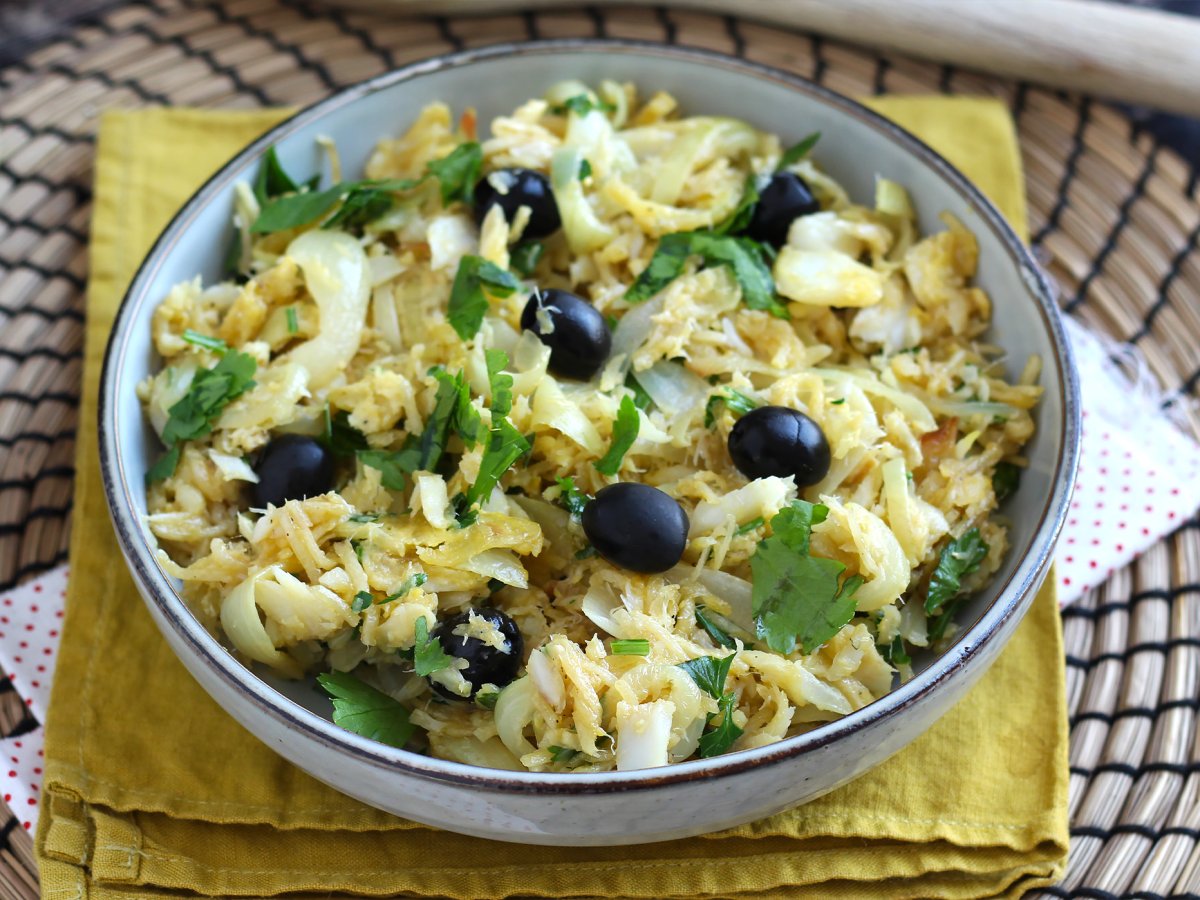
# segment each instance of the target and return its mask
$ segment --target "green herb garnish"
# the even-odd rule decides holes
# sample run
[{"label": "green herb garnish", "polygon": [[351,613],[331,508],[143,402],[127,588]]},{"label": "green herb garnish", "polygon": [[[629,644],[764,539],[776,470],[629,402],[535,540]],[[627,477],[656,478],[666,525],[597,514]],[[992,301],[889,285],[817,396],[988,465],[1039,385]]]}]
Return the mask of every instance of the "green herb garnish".
[{"label": "green herb garnish", "polygon": [[523,277],[530,277],[535,270],[537,265],[544,253],[544,245],[536,241],[527,241],[519,244],[510,251],[510,267]]},{"label": "green herb garnish", "polygon": [[349,412],[343,410],[333,413],[327,402],[324,410],[322,442],[335,456],[346,457],[352,456],[357,452],[369,449],[369,445],[364,434],[349,423]]},{"label": "green herb garnish", "polygon": [[818,142],[821,136],[821,132],[813,132],[784,152],[776,168],[779,171],[797,162],[809,154]]},{"label": "green herb garnish", "polygon": [[880,652],[884,659],[894,666],[905,665],[911,663],[911,658],[906,649],[903,638],[897,634],[890,643],[881,645],[879,647]]},{"label": "green herb garnish", "polygon": [[761,406],[759,401],[739,391],[727,387],[723,391],[712,394],[706,402],[704,424],[706,428],[712,428],[715,422],[716,406],[723,403],[737,418]]},{"label": "green herb garnish", "polygon": [[774,283],[763,246],[748,238],[717,234],[711,231],[664,234],[648,265],[626,292],[625,299],[629,304],[637,304],[654,296],[682,273],[690,256],[699,256],[705,267],[728,265],[742,289],[743,299],[749,308],[768,311],[781,318],[788,318],[786,307],[776,298]]},{"label": "green herb garnish", "polygon": [[553,745],[546,749],[551,753],[553,763],[565,763],[569,762],[582,752],[580,751]]},{"label": "green herb garnish", "polygon": [[752,605],[757,634],[775,652],[786,655],[793,651],[798,640],[805,653],[810,653],[831,638],[853,617],[855,610],[854,595],[863,580],[859,575],[839,581],[845,566],[839,561],[809,556],[810,528],[826,519],[828,507],[796,499],[771,520],[773,534],[759,544],[750,561],[753,576]]},{"label": "green herb garnish", "polygon": [[373,604],[373,595],[367,591],[360,591],[355,596],[351,604],[351,610],[355,612],[363,612]]},{"label": "green herb garnish", "polygon": [[493,690],[484,692],[482,690],[477,692],[474,699],[477,705],[485,709],[494,710],[500,695],[501,691],[497,690]]},{"label": "green herb garnish", "polygon": [[182,335],[182,339],[188,343],[206,349],[219,355],[225,354],[229,348],[225,341],[217,337],[202,334],[191,329],[186,329]]},{"label": "green herb garnish", "polygon": [[612,655],[625,655],[648,656],[650,651],[650,642],[646,639],[618,639],[611,642],[610,648]]},{"label": "green herb garnish", "polygon": [[295,193],[301,190],[301,186],[294,181],[283,168],[278,159],[275,147],[271,145],[264,154],[252,190],[254,196],[261,207],[265,206],[269,200],[285,194]]},{"label": "green herb garnish", "polygon": [[764,518],[761,515],[745,523],[737,528],[735,532],[735,536],[741,536],[757,529],[765,524]]},{"label": "green herb garnish", "polygon": [[414,589],[423,585],[429,580],[426,574],[418,572],[407,577],[400,585],[395,592],[389,595],[378,603],[383,604],[388,603],[405,597]]},{"label": "green herb garnish", "polygon": [[578,94],[568,99],[562,104],[551,107],[551,112],[558,115],[564,115],[568,112],[581,117],[594,110],[598,110],[607,113],[615,111],[616,107],[610,103],[594,98],[588,94]]},{"label": "green herb garnish", "polygon": [[333,722],[340,727],[359,735],[396,747],[405,747],[416,727],[410,723],[408,710],[396,700],[347,673],[330,672],[318,675],[317,679],[333,701]]},{"label": "green herb garnish", "polygon": [[581,159],[578,175],[578,180],[582,182],[592,175],[593,171],[591,164],[587,159]]},{"label": "green herb garnish", "polygon": [[582,560],[591,558],[597,555],[597,551],[593,545],[589,544],[578,551],[574,555],[575,560]]},{"label": "green herb garnish", "polygon": [[1021,468],[1010,462],[1001,462],[996,465],[992,479],[993,488],[998,502],[1003,500],[1015,493],[1019,486],[1021,473]]},{"label": "green herb garnish", "polygon": [[698,625],[719,645],[732,649],[736,647],[736,642],[726,631],[714,622],[704,606],[696,606],[695,617]]},{"label": "green herb garnish", "polygon": [[160,457],[147,471],[145,475],[145,483],[147,487],[173,475],[178,465],[182,449],[180,445],[175,445]]},{"label": "green herb garnish", "polygon": [[609,449],[603,457],[594,463],[595,468],[603,474],[613,476],[619,471],[623,458],[637,438],[640,425],[640,416],[636,405],[632,397],[627,395],[622,398],[612,432],[612,439]]},{"label": "green herb garnish", "polygon": [[443,206],[448,206],[457,199],[468,205],[473,202],[475,186],[480,179],[483,157],[481,146],[478,142],[471,141],[461,144],[445,157],[427,163],[427,173],[438,179]]},{"label": "green herb garnish", "polygon": [[295,306],[288,306],[285,310],[286,324],[288,333],[293,335],[299,332],[298,312]]},{"label": "green herb garnish", "polygon": [[737,705],[733,691],[725,691],[724,687],[735,653],[721,658],[705,656],[680,664],[698,686],[718,701],[718,713],[707,718],[709,726],[718,715],[722,720],[714,729],[702,735],[699,742],[700,757],[706,758],[726,752],[744,731],[733,722],[733,711]]},{"label": "green herb garnish", "polygon": [[745,181],[742,196],[737,206],[729,217],[714,227],[714,233],[722,235],[739,233],[745,230],[749,225],[760,197],[756,182],[756,176],[752,173],[747,176]]},{"label": "green herb garnish", "polygon": [[936,615],[962,591],[961,579],[978,570],[989,550],[988,546],[982,539],[978,528],[972,528],[960,537],[950,542],[942,549],[937,566],[931,578],[925,601],[926,615]]},{"label": "green herb garnish", "polygon": [[376,522],[380,519],[380,514],[356,514],[349,516],[348,521],[354,523],[371,523]]},{"label": "green herb garnish", "polygon": [[422,616],[415,622],[414,665],[417,676],[425,677],[437,671],[451,667],[454,662],[454,657],[446,654],[439,640],[429,635],[426,619]]},{"label": "green herb garnish", "polygon": [[638,381],[632,371],[627,373],[624,384],[626,388],[633,392],[633,398],[635,406],[639,409],[646,410],[653,404],[652,398],[644,389]]},{"label": "green herb garnish", "polygon": [[[699,753],[702,758],[707,758],[725,753],[743,733],[743,729],[736,725],[733,718],[733,713],[736,706],[736,698],[732,692],[726,692],[718,702],[720,723],[713,729],[702,734],[699,740]],[[713,720],[709,718],[710,726]]]},{"label": "green herb garnish", "polygon": [[520,288],[520,283],[512,274],[479,256],[465,255],[460,262],[451,291],[448,310],[449,321],[461,339],[470,340],[478,331],[489,307],[488,294],[498,297],[508,297]]},{"label": "green herb garnish", "polygon": [[694,682],[702,689],[715,699],[719,700],[724,692],[724,687],[730,667],[736,654],[730,654],[723,657],[704,656],[679,664],[679,668],[687,672]]},{"label": "green herb garnish", "polygon": [[559,497],[560,504],[566,508],[573,520],[579,520],[590,497],[578,489],[573,477],[558,477],[556,481],[561,490]]},{"label": "green herb garnish", "polygon": [[338,228],[349,231],[361,228],[385,215],[393,208],[395,201],[393,193],[376,187],[362,186],[350,191],[345,197],[340,207],[335,214],[322,224],[321,228],[326,230]]}]

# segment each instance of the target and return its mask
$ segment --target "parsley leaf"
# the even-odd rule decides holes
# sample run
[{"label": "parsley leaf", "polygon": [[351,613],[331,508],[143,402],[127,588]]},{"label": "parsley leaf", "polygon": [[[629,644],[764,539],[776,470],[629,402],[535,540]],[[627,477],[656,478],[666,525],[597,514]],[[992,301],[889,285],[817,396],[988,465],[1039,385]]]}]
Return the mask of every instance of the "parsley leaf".
[{"label": "parsley leaf", "polygon": [[381,515],[377,514],[354,514],[348,517],[349,522],[358,524],[373,523],[378,521]]},{"label": "parsley leaf", "polygon": [[797,162],[803,158],[815,147],[821,136],[821,132],[815,132],[810,134],[784,152],[776,168],[779,171]]},{"label": "parsley leaf", "polygon": [[648,656],[650,651],[650,642],[646,639],[616,639],[611,642],[610,650],[613,655],[627,655]]},{"label": "parsley leaf", "polygon": [[356,734],[396,747],[405,747],[416,727],[410,723],[408,710],[396,700],[347,673],[330,672],[318,675],[317,679],[333,701],[333,720],[335,724]]},{"label": "parsley leaf", "polygon": [[264,206],[250,228],[251,233],[266,234],[291,229],[311,222],[323,215],[336,204],[338,200],[352,189],[353,185],[340,184],[322,191],[309,191],[287,195],[276,199]]},{"label": "parsley leaf", "polygon": [[363,612],[373,604],[373,595],[368,591],[360,591],[355,596],[351,604],[351,610],[354,612]]},{"label": "parsley leaf", "polygon": [[406,597],[412,590],[425,584],[428,580],[428,576],[424,573],[418,572],[407,577],[401,584],[396,591],[378,602],[381,604],[388,603]]},{"label": "parsley leaf", "polygon": [[632,371],[627,373],[625,380],[625,387],[632,391],[634,404],[638,409],[647,410],[653,403],[652,398],[650,396],[639,383]]},{"label": "parsley leaf", "polygon": [[582,159],[580,165],[578,175],[578,180],[582,182],[592,175],[593,171],[591,164],[587,159]]},{"label": "parsley leaf", "polygon": [[349,412],[344,410],[333,413],[327,403],[324,412],[324,427],[321,441],[335,456],[346,457],[353,456],[356,452],[370,449],[364,434],[349,424]]},{"label": "parsley leaf", "polygon": [[427,172],[438,179],[443,206],[448,206],[453,202],[460,200],[469,205],[473,202],[475,186],[480,179],[483,160],[481,145],[473,140],[459,145],[448,155],[438,160],[430,161],[427,165]]},{"label": "parsley leaf", "polygon": [[493,710],[500,696],[500,690],[491,690],[487,691],[479,690],[476,694],[474,699],[477,705],[485,709]]},{"label": "parsley leaf", "polygon": [[925,602],[925,610],[928,616],[936,614],[961,591],[961,579],[979,569],[990,548],[982,539],[978,528],[972,528],[960,537],[947,544],[941,552],[938,564],[931,578]]},{"label": "parsley leaf", "polygon": [[704,656],[679,664],[679,668],[684,669],[698,686],[719,701],[724,693],[724,686],[731,665],[736,654],[730,654],[724,657]]},{"label": "parsley leaf", "polygon": [[515,276],[481,257],[474,255],[465,255],[460,262],[451,291],[448,310],[449,321],[461,339],[470,340],[478,331],[489,306],[487,294],[507,298],[521,286]]},{"label": "parsley leaf", "polygon": [[510,267],[523,277],[531,276],[544,253],[544,245],[536,241],[527,241],[519,244],[510,251]]},{"label": "parsley leaf", "polygon": [[732,213],[723,221],[714,227],[714,233],[722,235],[743,232],[749,225],[760,198],[755,176],[752,172],[746,178],[741,199]]},{"label": "parsley leaf", "polygon": [[551,108],[551,112],[560,115],[570,113],[581,117],[594,110],[598,110],[606,113],[615,111],[615,106],[599,99],[594,99],[590,94],[582,93],[568,99],[562,104]]},{"label": "parsley leaf", "polygon": [[146,487],[163,480],[173,475],[177,467],[181,454],[181,447],[177,444],[164,453],[147,471],[144,478]]},{"label": "parsley leaf", "polygon": [[552,745],[548,749],[552,756],[552,761],[556,763],[566,763],[571,761],[583,751]]},{"label": "parsley leaf", "polygon": [[723,392],[717,392],[710,396],[705,408],[704,424],[706,428],[712,428],[715,422],[716,406],[723,403],[737,418],[757,408],[761,405],[758,400],[731,388],[725,388]]},{"label": "parsley leaf", "polygon": [[703,734],[699,740],[699,753],[702,758],[707,758],[721,754],[727,751],[744,731],[733,722],[733,712],[736,705],[734,693],[730,692],[723,695],[718,702],[721,722],[716,728]]},{"label": "parsley leaf", "polygon": [[613,476],[619,471],[623,458],[637,438],[640,426],[640,415],[632,397],[627,395],[622,398],[613,428],[611,444],[604,457],[594,463],[595,468],[603,474]]},{"label": "parsley leaf", "polygon": [[911,658],[907,652],[902,636],[896,635],[890,643],[879,646],[879,650],[884,659],[893,665],[903,665],[911,663]]},{"label": "parsley leaf", "polygon": [[771,521],[773,534],[760,543],[750,561],[753,576],[752,605],[757,634],[776,652],[786,655],[794,651],[798,639],[805,653],[810,653],[837,633],[854,616],[855,606],[853,596],[863,581],[858,575],[838,583],[845,566],[838,561],[809,556],[810,528],[826,519],[829,510],[825,506],[797,500],[779,512]]},{"label": "parsley leaf", "polygon": [[509,361],[508,355],[503,350],[487,349],[485,353],[485,361],[492,398],[490,408],[493,420],[499,417],[508,415],[512,407],[512,397],[513,377],[504,371]]},{"label": "parsley leaf", "polygon": [[213,368],[197,370],[186,394],[169,409],[169,417],[162,434],[163,442],[170,448],[182,440],[193,440],[209,434],[216,420],[227,405],[254,385],[253,376],[256,370],[256,363],[253,357],[238,351],[231,351],[226,353]]},{"label": "parsley leaf", "polygon": [[683,272],[690,256],[700,256],[705,267],[728,265],[741,288],[745,304],[751,309],[766,310],[781,318],[788,318],[786,308],[776,299],[774,281],[761,244],[748,238],[719,234],[712,231],[697,231],[667,234],[662,237],[648,265],[626,292],[625,300],[631,304],[640,303],[655,295]]},{"label": "parsley leaf", "polygon": [[715,623],[704,606],[696,606],[695,617],[698,625],[719,645],[732,649],[736,647],[736,642],[725,630]]},{"label": "parsley leaf", "polygon": [[357,459],[365,466],[379,470],[382,474],[381,483],[385,488],[395,491],[402,491],[406,489],[407,483],[407,474],[415,470],[407,468],[401,461],[401,455],[403,451],[396,453],[384,450],[366,450],[357,452]]},{"label": "parsley leaf", "polygon": [[1015,463],[1001,462],[996,465],[992,479],[992,483],[997,501],[1002,501],[1017,491],[1020,482],[1021,470]]},{"label": "parsley leaf", "polygon": [[341,206],[335,214],[322,224],[321,228],[327,230],[337,228],[348,230],[360,229],[369,223],[381,217],[391,210],[395,201],[392,193],[372,187],[364,187],[351,190],[346,196]]},{"label": "parsley leaf", "polygon": [[466,513],[460,517],[460,523],[467,524],[474,521],[473,509],[488,498],[502,476],[516,460],[530,449],[529,441],[505,418],[501,417],[493,422],[488,441],[481,460],[477,477],[466,493],[465,500]]},{"label": "parsley leaf", "polygon": [[478,410],[471,402],[469,385],[463,370],[453,377],[443,369],[436,369],[432,372],[441,385],[446,385],[446,391],[453,390],[456,398],[454,407],[450,420],[450,426],[460,437],[467,447],[472,447],[479,442],[482,429],[482,421]]},{"label": "parsley leaf", "polygon": [[271,145],[264,154],[252,189],[253,194],[261,207],[266,205],[269,200],[282,195],[298,192],[301,188],[285,171],[278,159],[275,147]]},{"label": "parsley leaf", "polygon": [[566,508],[573,520],[579,521],[582,515],[583,510],[590,498],[577,488],[573,477],[557,477],[557,483],[561,490],[559,498],[560,504]]},{"label": "parsley leaf", "polygon": [[437,671],[450,667],[454,661],[454,657],[446,654],[439,640],[429,635],[426,619],[422,615],[415,624],[414,665],[415,671],[418,676],[425,677]]}]

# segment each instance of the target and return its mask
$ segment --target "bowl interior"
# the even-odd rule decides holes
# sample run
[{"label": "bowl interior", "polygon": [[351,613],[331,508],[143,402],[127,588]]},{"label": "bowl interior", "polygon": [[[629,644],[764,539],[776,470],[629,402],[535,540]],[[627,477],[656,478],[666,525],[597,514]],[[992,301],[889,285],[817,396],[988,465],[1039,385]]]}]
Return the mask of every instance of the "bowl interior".
[{"label": "bowl interior", "polygon": [[[550,43],[470,53],[413,67],[348,90],[289,120],[235,158],[197,194],[167,230],[135,279],[118,317],[103,383],[102,458],[115,515],[126,520],[126,551],[143,563],[158,603],[183,607],[152,558],[153,537],[144,523],[143,475],[162,449],[142,413],[134,390],[138,382],[160,365],[149,338],[152,311],[174,284],[200,275],[207,285],[218,279],[229,236],[234,183],[253,178],[261,152],[273,142],[287,171],[304,179],[323,168],[315,137],[328,134],[336,140],[347,176],[357,178],[378,139],[402,132],[426,103],[446,101],[456,115],[469,105],[478,111],[481,136],[492,119],[563,79],[634,81],[643,91],[666,90],[678,98],[684,113],[734,116],[781,135],[785,145],[817,130],[823,135],[814,155],[857,201],[870,204],[877,174],[906,185],[914,201],[924,233],[941,229],[938,215],[949,210],[976,235],[981,249],[977,283],[989,292],[995,309],[990,340],[1009,350],[1009,374],[1015,376],[1032,353],[1043,359],[1045,395],[1035,414],[1038,432],[1028,447],[1029,465],[1018,492],[1006,504],[1012,548],[991,588],[972,599],[959,614],[962,625],[980,624],[976,635],[966,626],[956,646],[942,657],[917,661],[921,670],[950,666],[986,631],[984,619],[999,621],[1034,586],[1045,565],[1065,508],[1077,440],[1075,386],[1060,322],[1039,273],[995,212],[949,165],[909,136],[860,107],[797,79],[720,56],[647,45],[583,42]],[[330,705],[308,685],[269,679],[274,689],[324,718]],[[897,694],[917,690],[937,673],[927,673],[875,705],[895,702]],[[222,651],[208,638],[212,655]]]}]

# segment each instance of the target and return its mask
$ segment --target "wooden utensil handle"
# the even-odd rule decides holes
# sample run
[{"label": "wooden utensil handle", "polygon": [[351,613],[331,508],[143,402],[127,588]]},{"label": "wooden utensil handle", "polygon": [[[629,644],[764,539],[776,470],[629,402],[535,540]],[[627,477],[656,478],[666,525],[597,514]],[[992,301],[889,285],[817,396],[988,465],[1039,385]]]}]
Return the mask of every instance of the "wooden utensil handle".
[{"label": "wooden utensil handle", "polygon": [[[822,33],[856,43],[897,50],[907,54],[1200,117],[1200,19],[1095,0],[740,0],[660,0],[665,6],[698,9]],[[579,7],[579,0],[352,0],[352,5],[435,14],[490,14],[503,11]]]}]

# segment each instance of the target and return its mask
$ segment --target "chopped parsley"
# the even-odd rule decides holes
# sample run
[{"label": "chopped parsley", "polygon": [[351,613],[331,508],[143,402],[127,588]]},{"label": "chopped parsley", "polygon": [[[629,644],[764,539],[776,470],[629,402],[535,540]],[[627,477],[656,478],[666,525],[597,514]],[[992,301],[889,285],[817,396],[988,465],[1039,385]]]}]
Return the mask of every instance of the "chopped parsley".
[{"label": "chopped parsley", "polygon": [[512,403],[512,376],[502,370],[508,363],[508,354],[498,350],[488,350],[485,356],[492,396],[491,413],[491,425],[475,482],[468,488],[458,512],[458,523],[464,527],[473,523],[478,515],[477,507],[489,497],[503,475],[517,460],[531,449],[531,443],[506,418]]},{"label": "chopped parsley", "polygon": [[799,161],[809,154],[818,142],[821,136],[821,132],[813,132],[784,152],[776,168],[779,171]]},{"label": "chopped parsley", "polygon": [[715,623],[708,612],[707,608],[701,605],[696,607],[695,616],[698,625],[719,645],[732,649],[736,647],[736,642],[725,630]]},{"label": "chopped parsley", "polygon": [[760,543],[750,561],[753,576],[752,605],[757,635],[775,652],[785,655],[792,653],[798,641],[805,653],[810,653],[835,635],[855,615],[854,595],[863,580],[859,575],[840,581],[845,566],[839,561],[810,556],[809,541],[812,527],[826,519],[828,507],[797,499],[772,518],[772,535]]},{"label": "chopped parsley", "polygon": [[574,556],[576,560],[582,560],[591,558],[597,555],[597,551],[593,545],[589,544],[588,545],[576,552]]},{"label": "chopped parsley", "polygon": [[462,257],[451,290],[448,311],[449,322],[462,340],[469,340],[478,332],[489,306],[488,295],[508,297],[521,287],[515,276],[481,257],[469,254]]},{"label": "chopped parsley", "polygon": [[843,397],[830,402],[830,405],[841,405],[846,402],[846,398]]},{"label": "chopped parsley", "polygon": [[903,638],[897,634],[890,643],[879,646],[879,650],[884,659],[894,666],[904,665],[911,663],[911,658],[906,649]]},{"label": "chopped parsley", "polygon": [[788,318],[786,307],[779,302],[763,245],[748,238],[718,234],[712,231],[696,231],[663,235],[648,265],[626,292],[625,299],[629,304],[636,304],[652,298],[683,272],[690,257],[699,256],[705,267],[728,265],[742,290],[743,300],[749,308],[768,311],[781,318]]},{"label": "chopped parsley", "polygon": [[477,705],[485,709],[494,710],[501,693],[500,690],[491,690],[487,691],[479,690],[476,694],[474,699]]},{"label": "chopped parsley", "polygon": [[996,465],[992,479],[992,483],[997,501],[1002,501],[1017,491],[1020,482],[1021,470],[1015,463],[1001,462]]},{"label": "chopped parsley", "polygon": [[625,655],[648,656],[650,651],[650,642],[646,639],[615,639],[611,642],[610,650],[613,655]]},{"label": "chopped parsley", "polygon": [[349,423],[349,412],[343,410],[333,413],[330,406],[326,403],[323,419],[324,423],[321,441],[335,456],[349,457],[360,451],[370,449],[364,434]]},{"label": "chopped parsley", "polygon": [[362,612],[369,608],[374,602],[372,593],[365,591],[360,591],[355,596],[351,604],[351,610],[355,612]]},{"label": "chopped parsley", "polygon": [[330,672],[318,675],[317,680],[331,698],[333,705],[333,723],[351,732],[396,747],[405,747],[415,729],[409,720],[408,710],[393,698],[347,673]]},{"label": "chopped parsley", "polygon": [[581,159],[577,180],[584,181],[592,175],[593,171],[591,164],[587,159]]},{"label": "chopped parsley", "polygon": [[523,277],[531,276],[544,253],[544,245],[537,241],[527,241],[519,244],[510,251],[510,267]]},{"label": "chopped parsley", "polygon": [[759,516],[739,526],[735,532],[735,536],[742,536],[763,526],[766,523],[763,517]]},{"label": "chopped parsley", "polygon": [[363,560],[364,548],[363,542],[357,540],[351,539],[350,543],[356,557],[357,561],[361,564]]},{"label": "chopped parsley", "polygon": [[752,173],[746,177],[742,196],[737,206],[731,214],[713,229],[718,234],[735,234],[744,231],[749,225],[760,197],[756,182],[756,176]]},{"label": "chopped parsley", "polygon": [[405,597],[414,589],[423,585],[429,580],[426,574],[418,572],[407,577],[396,590],[396,591],[378,602],[382,604],[388,603]]},{"label": "chopped parsley", "polygon": [[454,657],[446,654],[439,640],[435,637],[430,636],[426,620],[423,616],[415,622],[415,641],[413,651],[414,670],[418,676],[425,677],[437,671],[451,667],[454,662]]},{"label": "chopped parsley", "polygon": [[[441,159],[427,162],[426,171],[419,179],[364,180],[340,183],[322,191],[316,191],[316,179],[298,187],[289,179],[290,190],[279,192],[284,195],[260,199],[263,208],[250,228],[252,233],[264,234],[300,227],[318,219],[326,214],[341,200],[343,206],[322,227],[360,227],[381,216],[392,208],[395,193],[411,190],[432,176],[439,180],[443,206],[459,200],[470,204],[482,164],[482,152],[478,142],[466,142]],[[269,151],[259,175],[269,169],[273,151]],[[284,188],[283,181],[275,181],[276,187]]]},{"label": "chopped parsley", "polygon": [[638,381],[635,375],[631,371],[627,373],[625,380],[625,387],[632,391],[634,403],[638,409],[647,410],[653,403],[652,399]]},{"label": "chopped parsley", "polygon": [[578,489],[573,478],[569,476],[565,477],[557,477],[557,483],[560,488],[559,502],[570,514],[572,519],[577,521],[581,518],[584,508],[590,499],[588,495]]},{"label": "chopped parsley", "polygon": [[733,692],[724,689],[730,667],[736,654],[730,654],[721,658],[706,656],[691,660],[680,665],[700,688],[718,701],[718,713],[710,716],[707,723],[709,727],[719,715],[721,722],[701,736],[699,742],[700,757],[706,758],[726,752],[744,731],[733,722],[733,712],[736,707],[736,698]]},{"label": "chopped parsley", "polygon": [[935,642],[941,639],[954,614],[964,598],[961,582],[963,578],[979,569],[989,550],[988,545],[982,540],[978,528],[972,528],[960,537],[948,543],[941,552],[938,564],[931,577],[925,601],[925,613],[931,617],[929,624],[929,639]]},{"label": "chopped parsley", "polygon": [[298,314],[295,306],[289,305],[285,310],[287,332],[292,335],[297,334],[299,330]]},{"label": "chopped parsley", "polygon": [[213,368],[197,370],[185,395],[172,406],[162,433],[162,439],[168,450],[145,475],[147,485],[174,475],[181,453],[181,441],[198,439],[211,433],[213,425],[227,405],[255,385],[253,378],[257,366],[253,357],[239,351],[227,351]]},{"label": "chopped parsley", "polygon": [[611,444],[604,457],[594,463],[595,468],[603,474],[613,476],[619,471],[623,458],[637,438],[640,426],[640,416],[633,398],[627,395],[622,398],[613,428]]},{"label": "chopped parsley", "polygon": [[614,112],[616,107],[610,103],[597,99],[586,93],[581,93],[566,100],[563,104],[551,107],[550,111],[555,114],[562,115],[569,113],[582,117],[595,110],[607,113]]},{"label": "chopped parsley", "polygon": [[726,388],[711,395],[708,400],[705,409],[704,426],[711,429],[715,423],[716,408],[718,404],[724,404],[737,418],[757,408],[761,405],[759,401],[739,391],[730,388]]},{"label": "chopped parsley", "polygon": [[[264,154],[252,190],[253,194],[261,207],[266,205],[272,199],[287,194],[299,192],[302,188],[287,173],[278,159],[275,147],[271,145]],[[310,187],[315,187],[316,178],[308,183]]]},{"label": "chopped parsley", "polygon": [[580,751],[553,745],[547,749],[551,754],[553,763],[568,763],[581,753]]}]

